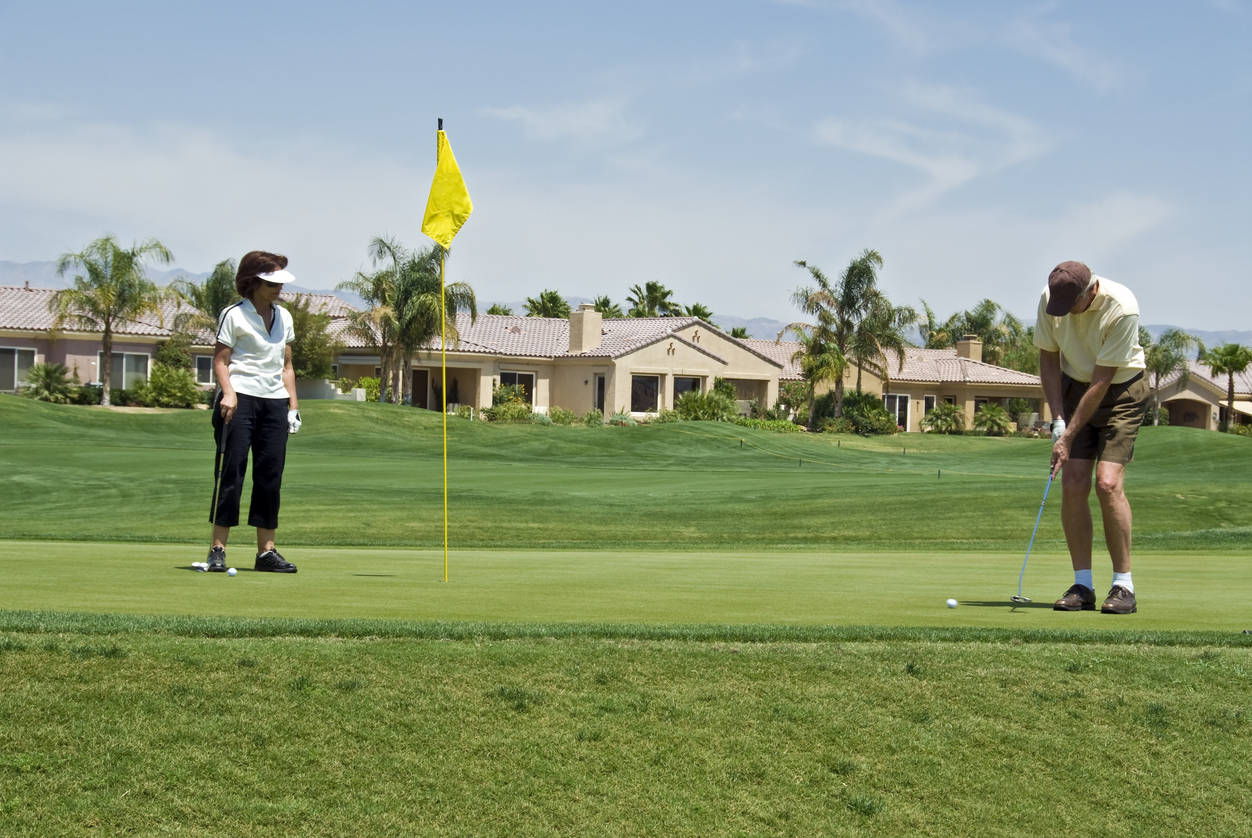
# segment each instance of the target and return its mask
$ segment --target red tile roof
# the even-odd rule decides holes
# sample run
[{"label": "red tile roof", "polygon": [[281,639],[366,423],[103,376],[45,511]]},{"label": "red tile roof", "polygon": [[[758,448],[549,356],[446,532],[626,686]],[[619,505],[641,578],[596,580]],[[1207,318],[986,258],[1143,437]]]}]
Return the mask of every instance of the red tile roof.
[{"label": "red tile roof", "polygon": [[[899,368],[898,357],[894,351],[887,350],[888,366],[891,380],[899,382],[997,384],[1002,385],[1041,386],[1038,376],[959,357],[956,349],[922,349],[908,348],[905,353],[903,370]],[[798,380],[802,378],[798,364],[792,362],[790,357],[802,347],[798,342],[749,339],[740,341],[763,354],[770,355],[785,366],[779,380]]]},{"label": "red tile roof", "polygon": [[[1188,364],[1188,375],[1197,378],[1211,385],[1223,394],[1227,391],[1228,381],[1226,375],[1214,376],[1207,367],[1195,360],[1190,360]],[[1234,375],[1234,388],[1237,400],[1242,394],[1245,398],[1252,392],[1252,368]],[[1181,373],[1174,373],[1169,376],[1162,378],[1160,385],[1162,389],[1176,382],[1180,378]]]}]

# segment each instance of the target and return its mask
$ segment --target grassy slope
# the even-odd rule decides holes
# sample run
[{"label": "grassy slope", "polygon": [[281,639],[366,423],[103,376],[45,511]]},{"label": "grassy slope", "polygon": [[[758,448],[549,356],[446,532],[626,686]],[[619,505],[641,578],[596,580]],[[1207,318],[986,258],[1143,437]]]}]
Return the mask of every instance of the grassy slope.
[{"label": "grassy slope", "polygon": [[885,642],[747,644],[589,639],[472,640],[197,638],[145,633],[113,635],[0,633],[0,827],[6,836],[133,834],[232,835],[520,835],[1072,835],[1075,828],[1100,835],[1246,835],[1252,792],[1246,768],[1252,758],[1252,650],[1048,644]]},{"label": "grassy slope", "polygon": [[[460,547],[590,549],[606,548],[707,550],[767,548],[890,551],[1018,551],[1030,534],[1046,477],[1047,444],[1029,440],[906,436],[883,438],[777,435],[718,424],[696,423],[630,429],[505,426],[451,421],[452,539]],[[197,543],[202,540],[211,482],[212,445],[205,412],[126,414],[0,397],[0,538],[139,541]],[[290,447],[281,534],[285,544],[431,547],[441,542],[439,417],[431,413],[370,404],[312,402],[303,407],[307,423]],[[1127,484],[1136,511],[1137,551],[1231,553],[1252,548],[1252,440],[1183,429],[1145,428]],[[1056,514],[1045,514],[1038,542],[1043,550],[1064,546]]]}]

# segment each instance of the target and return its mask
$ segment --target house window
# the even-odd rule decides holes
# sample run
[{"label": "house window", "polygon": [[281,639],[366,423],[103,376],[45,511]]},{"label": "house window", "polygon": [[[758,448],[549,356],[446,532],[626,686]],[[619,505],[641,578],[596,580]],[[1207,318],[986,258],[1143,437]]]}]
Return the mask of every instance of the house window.
[{"label": "house window", "polygon": [[535,377],[535,373],[502,371],[500,375],[500,386],[521,385],[523,389],[527,402],[534,406]]},{"label": "house window", "polygon": [[198,384],[211,384],[215,383],[213,371],[213,356],[195,356],[196,374],[196,380]]},{"label": "house window", "polygon": [[335,380],[339,380],[338,364],[332,364],[332,374],[331,378]]},{"label": "house window", "polygon": [[924,399],[923,417],[936,407],[937,397],[933,395],[925,395]]},{"label": "house window", "polygon": [[35,350],[18,348],[0,348],[0,391],[14,392],[22,385],[30,368],[35,364]]},{"label": "house window", "polygon": [[633,375],[631,391],[631,411],[639,413],[658,410],[659,376]]},{"label": "house window", "polygon": [[956,404],[956,400],[954,396],[944,396],[942,401],[946,404]]},{"label": "house window", "polygon": [[[110,374],[110,386],[130,389],[146,381],[148,376],[148,365],[150,356],[146,354],[113,352],[111,357]],[[98,352],[97,359],[97,379],[95,383],[102,384],[103,352]]]},{"label": "house window", "polygon": [[885,406],[888,413],[896,418],[896,423],[899,427],[908,428],[909,396],[896,394],[890,394],[883,397]]},{"label": "house window", "polygon": [[690,391],[701,392],[701,379],[697,377],[686,377],[674,376],[673,403],[676,403],[678,397],[682,394]]},{"label": "house window", "polygon": [[988,403],[989,399],[985,397],[975,397],[975,406],[974,410],[975,414],[982,410]]}]

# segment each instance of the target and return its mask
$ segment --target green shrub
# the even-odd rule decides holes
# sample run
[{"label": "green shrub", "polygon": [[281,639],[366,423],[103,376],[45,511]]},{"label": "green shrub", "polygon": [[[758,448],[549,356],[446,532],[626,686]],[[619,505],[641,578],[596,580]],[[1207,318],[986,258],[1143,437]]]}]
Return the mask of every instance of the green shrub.
[{"label": "green shrub", "polygon": [[526,402],[508,401],[489,408],[485,408],[480,411],[483,418],[492,421],[514,422],[525,421],[530,421],[532,414],[531,406]]},{"label": "green shrub", "polygon": [[159,363],[170,367],[189,370],[193,369],[193,362],[190,351],[193,340],[193,336],[186,332],[176,332],[171,338],[160,345],[154,359],[154,363]]},{"label": "green shrub", "polygon": [[[95,384],[86,384],[78,387],[73,403],[80,405],[100,405],[102,398],[102,389],[101,385]],[[117,388],[114,388],[113,393],[115,394],[119,392]]]},{"label": "green shrub", "polygon": [[67,367],[58,363],[32,364],[25,377],[25,386],[20,390],[20,394],[28,398],[59,404],[68,404],[76,401],[79,387],[71,380]]},{"label": "green shrub", "polygon": [[548,415],[551,419],[553,423],[560,425],[570,425],[577,419],[577,415],[572,411],[558,406],[554,406],[549,409]]},{"label": "green shrub", "polygon": [[682,419],[690,421],[729,421],[737,415],[737,406],[733,398],[726,395],[724,391],[715,389],[707,393],[702,393],[693,390],[681,394],[675,401],[675,410]]},{"label": "green shrub", "polygon": [[456,408],[455,415],[460,418],[468,420],[473,418],[473,408],[469,405],[462,404]]},{"label": "green shrub", "polygon": [[1011,421],[1006,411],[999,404],[987,403],[975,415],[973,421],[974,428],[982,431],[988,436],[1007,436],[1011,430]]},{"label": "green shrub", "polygon": [[739,416],[732,420],[733,424],[760,430],[787,433],[798,433],[803,431],[802,427],[788,420],[776,419],[763,419]]},{"label": "green shrub", "polygon": [[847,434],[856,433],[856,427],[852,421],[846,418],[825,417],[818,422],[818,426],[821,431],[827,433],[842,433]]},{"label": "green shrub", "polygon": [[493,406],[502,404],[508,402],[516,402],[529,404],[529,400],[526,395],[524,385],[516,384],[518,385],[500,385],[493,389]]},{"label": "green shrub", "polygon": [[200,402],[200,393],[190,369],[169,366],[161,363],[153,363],[147,381],[135,388],[134,398],[143,406],[154,407],[162,407],[191,408]]},{"label": "green shrub", "polygon": [[736,388],[732,382],[726,379],[719,377],[715,377],[711,392],[724,395],[733,401],[737,398]]},{"label": "green shrub", "polygon": [[940,403],[925,414],[920,423],[920,427],[923,432],[946,434],[959,434],[963,432],[965,427],[965,411],[961,406],[949,403]]},{"label": "green shrub", "polygon": [[366,401],[375,402],[380,401],[380,378],[374,377],[362,377],[355,383],[355,387],[366,389]]},{"label": "green shrub", "polygon": [[592,410],[581,416],[579,420],[581,423],[589,427],[602,427],[605,423],[602,411],[596,410]]},{"label": "green shrub", "polygon": [[657,424],[664,424],[684,421],[676,410],[660,410],[652,421]]},{"label": "green shrub", "polygon": [[[1228,427],[1228,432],[1232,434],[1248,437],[1252,437],[1252,424],[1243,424],[1231,423]],[[1162,411],[1162,416],[1164,419],[1165,411]]]},{"label": "green shrub", "polygon": [[632,427],[638,424],[636,420],[626,412],[619,412],[614,414],[607,420],[607,424],[615,426],[626,427]]},{"label": "green shrub", "polygon": [[534,424],[548,426],[554,424],[553,419],[545,413],[537,412],[532,412],[530,415],[530,421]]},{"label": "green shrub", "polygon": [[849,420],[855,427],[857,433],[865,435],[888,435],[897,433],[899,429],[895,418],[889,414],[880,397],[868,392],[849,391],[844,393],[843,404],[843,417]]}]

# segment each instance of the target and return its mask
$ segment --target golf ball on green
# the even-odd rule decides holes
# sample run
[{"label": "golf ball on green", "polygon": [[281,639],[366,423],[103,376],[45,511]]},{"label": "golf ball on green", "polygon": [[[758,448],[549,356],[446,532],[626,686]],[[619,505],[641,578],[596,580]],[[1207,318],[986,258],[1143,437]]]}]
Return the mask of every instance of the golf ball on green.
[{"label": "golf ball on green", "polygon": [[[232,577],[236,575],[237,571],[235,568],[232,567],[227,570],[227,575]],[[955,602],[954,600],[949,602],[954,606]]]},{"label": "golf ball on green", "polygon": [[958,605],[958,600],[949,598],[946,602],[948,608],[956,608]]}]

